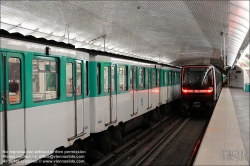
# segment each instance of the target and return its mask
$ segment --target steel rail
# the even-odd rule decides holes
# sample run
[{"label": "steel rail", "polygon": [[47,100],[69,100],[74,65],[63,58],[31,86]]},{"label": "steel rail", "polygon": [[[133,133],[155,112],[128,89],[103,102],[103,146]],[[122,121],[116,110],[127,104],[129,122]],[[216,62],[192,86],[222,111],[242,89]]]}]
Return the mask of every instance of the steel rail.
[{"label": "steel rail", "polygon": [[200,146],[200,144],[203,138],[208,125],[210,120],[210,117],[206,122],[198,139],[191,155],[188,162],[187,166],[192,166],[195,159],[197,153]]}]

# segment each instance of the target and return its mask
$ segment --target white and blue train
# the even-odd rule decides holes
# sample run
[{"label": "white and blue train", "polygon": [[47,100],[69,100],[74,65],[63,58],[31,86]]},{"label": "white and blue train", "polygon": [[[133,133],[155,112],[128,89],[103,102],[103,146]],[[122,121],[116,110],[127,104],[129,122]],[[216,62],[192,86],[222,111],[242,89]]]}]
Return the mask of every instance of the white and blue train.
[{"label": "white and blue train", "polygon": [[[171,104],[180,99],[181,68],[139,62],[134,60],[127,60],[119,58],[109,57],[109,53],[98,51],[89,51],[78,49],[71,47],[65,48],[49,44],[23,40],[25,36],[18,39],[9,38],[12,34],[8,36],[1,37],[0,60],[0,89],[1,93],[0,104],[0,164],[11,164],[15,162],[21,162],[25,165],[52,153],[56,149],[69,149],[76,146],[82,149],[84,145],[89,145],[90,141],[94,147],[106,155],[110,152],[112,146],[111,141],[115,141],[117,144],[121,143],[122,135],[140,125],[147,120],[158,122],[160,114],[166,112]],[[17,154],[12,155],[13,151]]]}]

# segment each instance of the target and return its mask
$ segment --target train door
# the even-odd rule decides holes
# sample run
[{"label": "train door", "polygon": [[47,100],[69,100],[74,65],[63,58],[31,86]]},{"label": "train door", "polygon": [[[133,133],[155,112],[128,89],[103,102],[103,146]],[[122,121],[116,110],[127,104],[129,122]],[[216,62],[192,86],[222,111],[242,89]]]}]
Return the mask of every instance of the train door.
[{"label": "train door", "polygon": [[116,85],[116,67],[115,65],[111,65],[110,82],[109,80],[110,84],[110,115],[111,113],[110,117],[110,121],[111,123],[115,123],[117,120],[117,114],[116,116],[117,110],[117,102],[116,98],[117,100]]},{"label": "train door", "polygon": [[137,98],[136,83],[136,67],[131,67],[130,70],[130,80],[132,81],[130,81],[132,93],[133,107],[133,111],[131,115],[132,116],[137,114],[138,113],[137,104]]},{"label": "train door", "polygon": [[108,86],[109,102],[109,122],[108,122],[104,125],[109,125],[113,123],[117,122],[117,104],[116,81],[116,66],[114,65],[104,66],[104,70],[108,76]]},{"label": "train door", "polygon": [[[4,137],[3,148],[6,153],[5,155],[6,157],[4,161],[5,163],[9,163],[13,162],[13,160],[17,161],[21,160],[25,158],[25,110],[24,105],[25,101],[24,94],[25,91],[24,86],[25,82],[24,75],[24,61],[23,54],[7,52],[1,52],[2,62],[0,72],[2,71],[1,75],[3,82],[2,100],[3,108],[3,123],[4,127],[3,132]],[[17,157],[9,156],[8,151],[16,152],[15,156],[19,156]]]},{"label": "train door", "polygon": [[147,109],[153,108],[152,107],[152,96],[151,81],[151,73],[150,69],[146,69],[146,86],[148,90],[148,105]]},{"label": "train door", "polygon": [[66,94],[68,102],[67,104],[68,116],[68,123],[70,124],[66,125],[69,127],[68,132],[68,137],[69,135],[68,141],[74,140],[75,139],[83,135],[84,133],[84,119],[83,114],[84,116],[84,111],[83,102],[80,100],[82,95],[82,87],[81,89],[82,81],[82,62],[79,60],[71,59],[67,59],[66,64]]}]

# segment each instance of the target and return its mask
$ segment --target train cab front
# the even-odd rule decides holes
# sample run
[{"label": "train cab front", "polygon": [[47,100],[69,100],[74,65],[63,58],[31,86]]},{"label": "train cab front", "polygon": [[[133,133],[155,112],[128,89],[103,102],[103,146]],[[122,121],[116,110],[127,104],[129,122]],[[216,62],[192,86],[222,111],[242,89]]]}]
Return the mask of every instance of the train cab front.
[{"label": "train cab front", "polygon": [[186,114],[195,111],[203,112],[207,110],[211,110],[212,107],[213,109],[214,103],[214,80],[213,67],[208,65],[204,65],[200,66],[184,66],[182,69],[182,79],[181,94],[182,110],[183,114]]}]

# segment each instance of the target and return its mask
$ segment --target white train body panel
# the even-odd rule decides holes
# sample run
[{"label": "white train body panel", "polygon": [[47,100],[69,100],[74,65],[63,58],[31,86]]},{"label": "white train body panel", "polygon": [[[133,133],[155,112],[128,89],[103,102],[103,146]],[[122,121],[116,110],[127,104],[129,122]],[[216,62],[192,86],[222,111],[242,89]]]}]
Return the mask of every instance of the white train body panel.
[{"label": "white train body panel", "polygon": [[138,109],[138,114],[140,115],[145,113],[149,111],[147,110],[148,106],[148,90],[140,90],[137,92],[138,96],[138,104],[137,102]]},{"label": "white train body panel", "polygon": [[[26,150],[35,152],[37,153],[29,153],[29,155],[33,155],[37,157],[32,159],[34,161],[38,160],[40,155],[40,158],[45,157],[42,155],[49,155],[56,148],[60,146],[64,146],[66,147],[70,145],[67,138],[74,136],[74,110],[72,105],[74,101],[65,102],[56,104],[45,105],[31,108],[25,109],[25,117],[24,114],[24,109],[20,109],[11,111],[8,111],[8,151],[25,151],[25,146],[24,142],[26,142]],[[90,124],[89,118],[88,99],[81,100],[76,101],[78,102],[77,106],[82,109],[78,111],[79,114],[77,124],[77,129],[78,134],[84,131],[85,134],[80,139],[86,139],[90,134],[89,128]],[[1,156],[3,151],[3,139],[1,138]],[[49,152],[47,153],[38,153],[39,150]],[[31,158],[27,158],[27,162],[33,161]],[[1,112],[1,118],[3,118],[3,112]],[[2,137],[3,129],[1,128],[1,135]],[[85,103],[85,106],[83,110],[83,103]],[[23,153],[18,153],[18,155],[23,155]],[[23,131],[25,126],[26,133]],[[1,127],[4,125],[1,123]],[[23,123],[26,122],[26,125]]]},{"label": "white train body panel", "polygon": [[155,88],[152,88],[152,109],[153,109],[159,106],[159,89],[161,88],[157,87],[153,87]]}]

